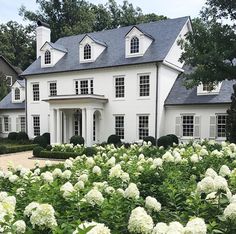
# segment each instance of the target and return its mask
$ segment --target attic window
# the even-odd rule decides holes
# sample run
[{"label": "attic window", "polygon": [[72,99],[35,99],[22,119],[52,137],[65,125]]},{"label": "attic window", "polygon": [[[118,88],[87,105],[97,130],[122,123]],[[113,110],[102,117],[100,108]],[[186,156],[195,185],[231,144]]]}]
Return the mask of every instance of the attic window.
[{"label": "attic window", "polygon": [[212,92],[210,91],[214,90],[214,86],[213,85],[209,83],[210,84],[203,84],[203,91]]},{"label": "attic window", "polygon": [[88,44],[87,43],[84,47],[84,60],[91,59],[91,46]]},{"label": "attic window", "polygon": [[197,95],[215,95],[219,94],[222,82],[221,84],[221,82],[215,85],[211,83],[202,84],[202,82],[199,86],[198,84],[197,91]]},{"label": "attic window", "polygon": [[20,90],[21,89],[17,88],[15,90],[15,100],[20,100]]},{"label": "attic window", "polygon": [[131,54],[135,53],[139,53],[139,39],[135,36],[131,39],[130,44],[130,52]]},{"label": "attic window", "polygon": [[51,64],[51,52],[48,50],[46,50],[44,57],[44,63],[47,64]]}]

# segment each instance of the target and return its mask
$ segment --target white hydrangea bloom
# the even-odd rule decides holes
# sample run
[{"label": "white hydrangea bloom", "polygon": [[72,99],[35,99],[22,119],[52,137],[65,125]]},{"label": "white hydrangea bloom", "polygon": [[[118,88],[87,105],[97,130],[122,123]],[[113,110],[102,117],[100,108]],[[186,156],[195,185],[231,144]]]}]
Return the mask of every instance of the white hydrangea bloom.
[{"label": "white hydrangea bloom", "polygon": [[45,161],[45,166],[50,167],[52,166],[52,162],[48,160]]},{"label": "white hydrangea bloom", "polygon": [[20,176],[23,177],[23,176],[27,176],[31,173],[30,169],[26,168],[21,168],[20,172]]},{"label": "white hydrangea bloom", "polygon": [[70,194],[74,192],[74,188],[72,184],[70,182],[66,182],[65,184],[60,187],[60,191],[64,192],[63,193],[63,197],[66,198],[70,196],[72,195]]},{"label": "white hydrangea bloom", "polygon": [[93,173],[97,175],[101,175],[102,171],[101,173],[101,168],[97,166],[94,166],[92,170]]},{"label": "white hydrangea bloom", "polygon": [[50,204],[40,204],[34,211],[33,209],[30,219],[30,221],[33,227],[37,226],[36,225],[41,229],[48,228],[52,229],[57,226],[57,222],[55,216],[55,212],[53,208]]},{"label": "white hydrangea bloom", "polygon": [[156,167],[161,167],[163,163],[163,160],[160,158],[155,158],[153,161],[153,165]]},{"label": "white hydrangea bloom", "polygon": [[219,175],[225,177],[225,176],[229,176],[231,173],[231,171],[227,165],[222,165],[219,172]]},{"label": "white hydrangea bloom", "polygon": [[206,197],[205,200],[213,204],[218,204],[218,200],[217,195],[216,197],[217,192],[213,192],[209,193]]},{"label": "white hydrangea bloom", "polygon": [[236,194],[234,195],[230,198],[230,203],[236,203]]},{"label": "white hydrangea bloom", "polygon": [[115,189],[111,186],[109,186],[105,188],[105,192],[108,194],[111,194],[115,192]]},{"label": "white hydrangea bloom", "polygon": [[9,177],[9,181],[12,183],[16,182],[19,178],[17,175],[12,175]]},{"label": "white hydrangea bloom", "polygon": [[101,206],[104,200],[104,198],[101,192],[96,189],[92,189],[84,196],[86,197],[84,197],[87,202],[93,206],[96,205],[96,204],[100,206],[100,204]]},{"label": "white hydrangea bloom", "polygon": [[85,163],[87,167],[92,168],[95,164],[95,162],[93,158],[91,157],[87,157],[86,162]]},{"label": "white hydrangea bloom", "polygon": [[205,177],[207,177],[208,176],[213,178],[217,176],[217,174],[214,169],[210,168],[208,168],[205,173]]},{"label": "white hydrangea bloom", "polygon": [[24,221],[23,220],[19,220],[17,221],[13,224],[13,228],[15,229],[16,234],[18,234],[25,233],[26,229],[26,225]]},{"label": "white hydrangea bloom", "polygon": [[200,157],[196,154],[194,154],[190,157],[190,161],[193,163],[196,163],[200,161]]},{"label": "white hydrangea bloom", "polygon": [[197,190],[200,194],[202,192],[209,193],[215,191],[215,186],[214,179],[211,177],[208,176],[204,178],[199,182],[198,182],[197,186]]},{"label": "white hydrangea bloom", "polygon": [[209,154],[207,150],[204,148],[203,147],[200,151],[200,156],[207,156]]},{"label": "white hydrangea bloom", "polygon": [[152,232],[152,234],[166,234],[168,229],[168,225],[166,223],[160,222],[158,223],[157,223]]},{"label": "white hydrangea bloom", "polygon": [[64,162],[64,167],[67,168],[72,168],[73,167],[73,163],[72,160],[68,159]]},{"label": "white hydrangea bloom", "polygon": [[207,232],[207,228],[205,223],[203,219],[198,217],[196,218],[191,219],[193,220],[188,221],[188,222],[184,230],[184,233],[187,234],[206,234]]},{"label": "white hydrangea bloom", "polygon": [[129,182],[130,178],[128,173],[124,172],[123,172],[120,177],[123,182]]},{"label": "white hydrangea bloom", "polygon": [[24,215],[26,216],[30,216],[35,209],[39,206],[39,203],[35,202],[32,202],[26,206],[24,211]]},{"label": "white hydrangea bloom", "polygon": [[224,177],[220,176],[216,176],[214,179],[215,189],[218,190],[222,190],[227,191],[228,185],[227,181]]},{"label": "white hydrangea bloom", "polygon": [[174,221],[169,224],[169,225],[166,233],[170,234],[174,233],[172,234],[183,234],[184,232],[184,228],[182,224],[176,221]]},{"label": "white hydrangea bloom", "polygon": [[37,168],[35,169],[33,174],[37,176],[38,175],[40,175],[40,171],[41,173],[40,168]]},{"label": "white hydrangea bloom", "polygon": [[62,174],[62,178],[67,179],[67,180],[70,179],[70,178],[72,174],[73,173],[69,170],[65,170]]},{"label": "white hydrangea bloom", "polygon": [[124,197],[125,192],[122,188],[118,188],[116,191],[117,193]]},{"label": "white hydrangea bloom", "polygon": [[236,203],[231,203],[225,208],[224,213],[224,217],[227,219],[229,219],[233,221],[236,221]]},{"label": "white hydrangea bloom", "polygon": [[53,181],[53,176],[51,172],[47,171],[41,174],[41,178],[46,182],[48,183],[52,183]]},{"label": "white hydrangea bloom", "polygon": [[52,173],[52,174],[54,178],[61,177],[62,175],[62,170],[58,168],[55,168]]},{"label": "white hydrangea bloom", "polygon": [[138,189],[136,184],[132,183],[131,182],[127,188],[126,188],[125,192],[124,196],[125,194],[125,198],[138,199],[140,195],[140,193]]},{"label": "white hydrangea bloom", "polygon": [[161,205],[154,197],[148,196],[147,198],[146,196],[145,203],[145,207],[149,210],[156,211],[154,212],[159,212],[161,209]]},{"label": "white hydrangea bloom", "polygon": [[151,217],[146,212],[143,207],[138,207],[133,210],[132,211],[129,220],[128,224],[128,228],[129,232],[133,233],[142,234],[151,234],[151,233],[153,229],[153,221]]},{"label": "white hydrangea bloom", "polygon": [[88,175],[87,174],[83,174],[81,175],[80,175],[78,179],[79,181],[83,181],[85,184],[88,180]]},{"label": "white hydrangea bloom", "polygon": [[74,187],[76,190],[80,190],[84,189],[84,182],[81,180],[82,181],[78,181],[74,186]]},{"label": "white hydrangea bloom", "polygon": [[115,157],[111,157],[108,161],[107,159],[106,165],[110,166],[114,166],[116,162],[116,158]]},{"label": "white hydrangea bloom", "polygon": [[16,190],[16,195],[20,195],[18,196],[23,197],[26,192],[24,188],[21,187]]},{"label": "white hydrangea bloom", "polygon": [[115,177],[116,178],[120,178],[122,173],[123,173],[122,168],[121,170],[121,165],[120,164],[116,164],[116,165],[112,167],[109,171],[109,177],[111,178]]},{"label": "white hydrangea bloom", "polygon": [[172,152],[167,151],[162,157],[163,161],[170,162],[174,162],[175,160],[171,153]]},{"label": "white hydrangea bloom", "polygon": [[[93,226],[93,227],[89,232],[88,230],[87,234],[111,234],[111,233],[110,229],[103,224],[94,222],[85,222],[81,224],[80,223],[79,228],[83,230],[83,229]],[[78,230],[76,230],[72,233],[74,234],[78,234]]]}]

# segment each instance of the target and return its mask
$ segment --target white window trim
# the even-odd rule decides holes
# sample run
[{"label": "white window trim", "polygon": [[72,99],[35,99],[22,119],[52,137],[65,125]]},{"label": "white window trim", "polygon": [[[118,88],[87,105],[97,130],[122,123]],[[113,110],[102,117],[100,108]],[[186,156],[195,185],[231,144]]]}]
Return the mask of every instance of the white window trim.
[{"label": "white window trim", "polygon": [[[54,49],[53,48],[49,48],[47,49],[44,51],[43,51],[41,59],[42,61],[41,60],[42,68],[52,67],[54,65],[53,60],[54,62]],[[51,59],[50,63],[46,64],[45,63],[45,54],[47,50],[51,53]]]},{"label": "white window trim", "polygon": [[[74,79],[74,93],[75,95],[93,95],[94,93],[94,78],[90,77],[91,78],[84,78]],[[82,81],[88,81],[88,94],[81,94],[81,90],[80,83]],[[91,94],[91,80],[93,80],[93,94]],[[76,94],[76,83],[78,80],[78,92],[79,90],[78,94]]]},{"label": "white window trim", "polygon": [[216,120],[216,127],[215,125],[216,129],[215,131],[216,135],[215,133],[215,139],[221,141],[222,141],[226,140],[226,136],[224,137],[218,137],[218,116],[223,116],[221,115],[226,116],[227,116],[227,113],[217,113],[215,114]]},{"label": "white window trim", "polygon": [[124,117],[124,128],[123,126],[124,132],[124,138],[121,138],[122,141],[126,140],[125,139],[125,114],[113,114],[114,118],[114,123],[113,121],[114,125],[114,134],[116,134],[116,117],[121,117],[119,116]]},{"label": "white window trim", "polygon": [[[137,92],[136,90],[137,95],[137,99],[140,100],[149,100],[151,96],[151,73],[149,72],[147,73],[138,73],[137,76]],[[149,76],[149,95],[147,96],[140,96],[140,76]]]},{"label": "white window trim", "polygon": [[140,114],[136,114],[136,138],[139,142],[141,140],[142,142],[142,139],[139,139],[139,116],[148,116],[148,135],[150,135],[150,128],[151,130],[150,125],[150,121],[151,123],[150,118],[151,114],[149,113],[138,113]]},{"label": "white window trim", "polygon": [[[80,55],[81,53],[80,58],[80,63],[90,63],[95,61],[94,56],[94,42],[90,42],[88,43],[84,43],[80,44],[79,49],[80,47]],[[89,44],[91,48],[91,58],[89,59],[84,59],[84,46],[87,44]]]},{"label": "white window trim", "polygon": [[[39,82],[32,82],[31,85],[31,89],[32,99],[32,103],[39,103],[40,101],[40,86]],[[35,102],[33,92],[33,86],[34,84],[38,84],[39,86],[39,100],[36,100]]]},{"label": "white window trim", "polygon": [[[126,97],[126,80],[125,75],[117,75],[113,76],[113,100],[116,101],[124,101]],[[124,79],[124,97],[116,97],[116,78],[121,78],[123,77]]]},{"label": "white window trim", "polygon": [[203,84],[199,84],[197,87],[197,95],[215,95],[219,94],[222,83],[221,81],[220,83],[218,83],[212,91],[204,91],[203,88]]},{"label": "white window trim", "polygon": [[38,136],[36,135],[34,135],[34,117],[39,117],[39,136],[41,133],[41,119],[39,113],[38,115],[36,114],[34,115],[32,115],[32,129],[33,133],[32,131],[34,137]]},{"label": "white window trim", "polygon": [[56,92],[57,94],[53,96],[57,96],[58,94],[58,88],[57,81],[55,80],[52,81],[48,81],[48,96],[52,97],[51,96],[50,85],[52,83],[56,83]]},{"label": "white window trim", "polygon": [[[4,115],[2,116],[3,120],[3,131],[1,132],[6,133],[12,132],[11,131],[11,119],[9,115]],[[8,131],[5,130],[5,120],[3,119],[8,118]]]},{"label": "white window trim", "polygon": [[26,131],[26,116],[24,115],[20,115],[18,116],[19,120],[19,123],[20,131],[22,131],[21,118],[25,118],[25,133]]}]

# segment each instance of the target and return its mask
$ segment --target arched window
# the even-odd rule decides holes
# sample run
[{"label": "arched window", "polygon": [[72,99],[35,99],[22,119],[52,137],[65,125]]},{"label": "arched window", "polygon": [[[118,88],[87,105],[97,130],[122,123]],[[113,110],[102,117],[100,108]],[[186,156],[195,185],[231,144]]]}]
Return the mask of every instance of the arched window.
[{"label": "arched window", "polygon": [[86,60],[87,59],[91,59],[91,46],[88,44],[87,43],[84,47],[84,59]]},{"label": "arched window", "polygon": [[130,51],[131,55],[133,53],[139,53],[139,39],[135,36],[131,39],[130,46]]},{"label": "arched window", "polygon": [[21,89],[17,88],[15,90],[15,100],[20,100],[20,90]]},{"label": "arched window", "polygon": [[48,50],[46,50],[44,57],[44,63],[46,64],[50,64],[51,62],[51,52]]}]

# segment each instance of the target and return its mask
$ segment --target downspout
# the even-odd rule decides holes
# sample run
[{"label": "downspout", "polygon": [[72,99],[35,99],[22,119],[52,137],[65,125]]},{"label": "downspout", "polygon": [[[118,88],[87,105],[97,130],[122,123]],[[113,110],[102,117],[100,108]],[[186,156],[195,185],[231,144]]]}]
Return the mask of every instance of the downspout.
[{"label": "downspout", "polygon": [[27,135],[29,135],[28,132],[28,118],[27,103],[27,80],[25,77],[25,108],[26,122],[26,131]]},{"label": "downspout", "polygon": [[[155,138],[157,141],[157,123],[158,107],[158,82],[159,84],[158,79],[158,65],[156,62],[156,98],[155,102],[156,100],[155,105]],[[157,142],[156,140],[156,144],[157,146]]]}]

